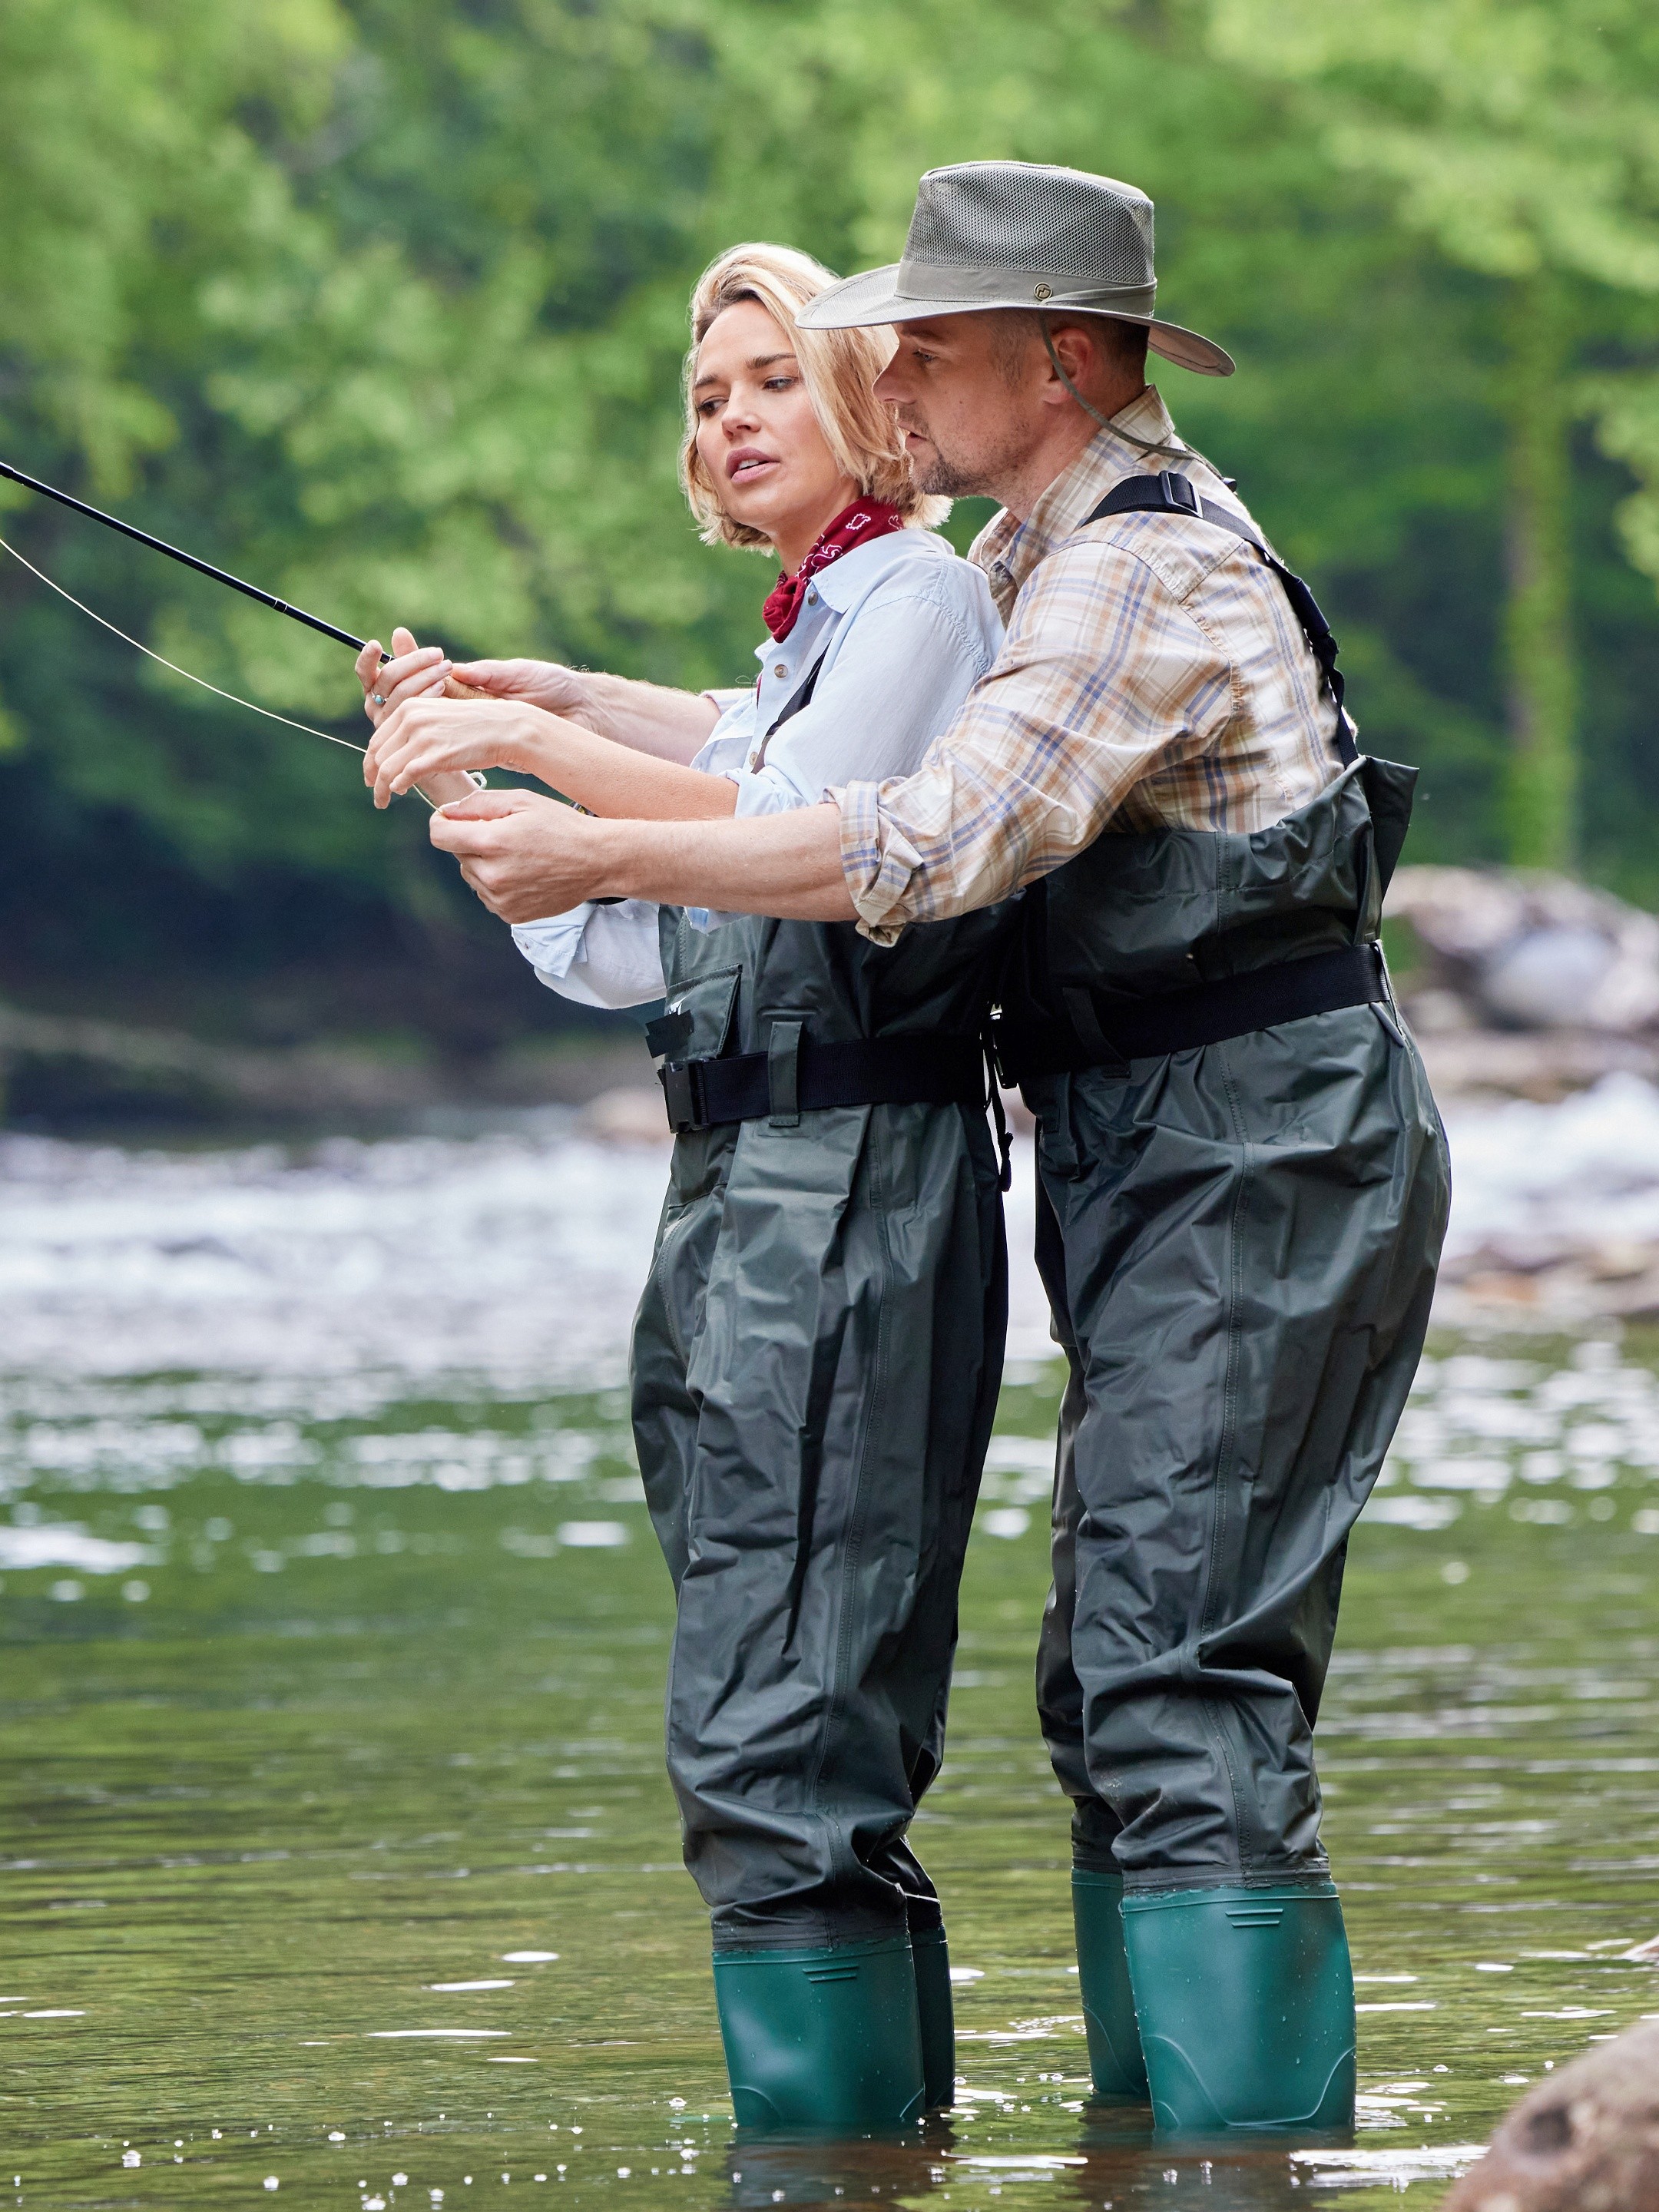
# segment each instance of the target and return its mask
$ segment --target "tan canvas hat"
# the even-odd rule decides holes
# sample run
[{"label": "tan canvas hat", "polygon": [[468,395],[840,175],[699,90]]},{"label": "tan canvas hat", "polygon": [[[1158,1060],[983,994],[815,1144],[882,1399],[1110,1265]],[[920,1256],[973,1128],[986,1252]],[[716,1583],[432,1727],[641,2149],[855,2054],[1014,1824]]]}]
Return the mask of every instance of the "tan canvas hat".
[{"label": "tan canvas hat", "polygon": [[935,169],[921,178],[902,260],[832,284],[797,313],[802,327],[827,328],[892,323],[998,308],[1037,308],[1099,313],[1146,325],[1152,350],[1198,374],[1231,375],[1236,364],[1219,344],[1154,315],[1153,204],[1133,185],[1066,167],[982,161]]}]

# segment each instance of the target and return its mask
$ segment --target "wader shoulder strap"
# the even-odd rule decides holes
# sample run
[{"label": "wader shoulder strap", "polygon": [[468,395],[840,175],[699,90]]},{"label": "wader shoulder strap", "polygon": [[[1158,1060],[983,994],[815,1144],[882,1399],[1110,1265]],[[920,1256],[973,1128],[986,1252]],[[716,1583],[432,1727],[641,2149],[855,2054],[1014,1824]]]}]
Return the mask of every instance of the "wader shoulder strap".
[{"label": "wader shoulder strap", "polygon": [[1086,519],[1088,524],[1127,512],[1151,511],[1183,514],[1224,530],[1253,545],[1279,580],[1315,655],[1338,710],[1337,743],[1345,767],[1359,757],[1354,729],[1344,705],[1345,680],[1337,665],[1338,643],[1309,586],[1272,552],[1253,526],[1230,510],[1202,499],[1188,477],[1176,471],[1134,475],[1117,483]]},{"label": "wader shoulder strap", "polygon": [[[1309,1017],[1372,1003],[1387,1011],[1392,1000],[1378,946],[1367,940],[1141,1000],[1111,999],[1085,987],[1065,993],[1071,1025],[1004,1016],[994,1027],[1000,1069],[1015,1082],[1093,1067],[1121,1068],[1135,1059],[1162,1056],[1218,1043]],[[1241,518],[1202,499],[1188,477],[1170,471],[1124,479],[1091,513],[1089,522],[1137,510],[1181,513],[1222,529],[1253,545],[1278,578],[1314,653],[1338,710],[1338,745],[1346,765],[1358,759],[1354,732],[1346,710],[1335,640],[1309,587],[1269,550],[1257,532]]]},{"label": "wader shoulder strap", "polygon": [[777,716],[767,732],[769,738],[786,722],[802,711],[811,703],[827,656],[827,650],[813,665],[805,683]]},{"label": "wader shoulder strap", "polygon": [[677,1134],[759,1118],[793,1123],[801,1113],[823,1108],[885,1103],[960,1103],[983,1109],[986,1099],[986,1067],[982,1040],[975,1036],[921,1034],[815,1042],[795,1020],[773,1024],[772,1049],[736,1055],[683,1059],[673,1056],[690,1040],[687,1018],[670,1015],[647,1026],[647,1042],[653,1053],[669,1054],[657,1072],[663,1085],[671,1129]]},{"label": "wader shoulder strap", "polygon": [[812,666],[805,684],[790,700],[767,730],[755,757],[754,766],[757,769],[763,765],[770,739],[785,723],[804,710],[811,702],[827,654],[827,650]]}]

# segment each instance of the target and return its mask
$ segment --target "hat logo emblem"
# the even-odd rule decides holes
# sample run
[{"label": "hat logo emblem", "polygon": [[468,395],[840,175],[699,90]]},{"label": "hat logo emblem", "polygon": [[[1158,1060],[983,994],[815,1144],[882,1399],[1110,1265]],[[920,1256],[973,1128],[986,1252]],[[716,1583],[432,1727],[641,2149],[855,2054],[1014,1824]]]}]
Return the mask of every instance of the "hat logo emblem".
[{"label": "hat logo emblem", "polygon": [[1039,301],[1045,301],[1052,297],[1052,288],[1045,283],[1040,283],[1034,287],[1033,296]]}]

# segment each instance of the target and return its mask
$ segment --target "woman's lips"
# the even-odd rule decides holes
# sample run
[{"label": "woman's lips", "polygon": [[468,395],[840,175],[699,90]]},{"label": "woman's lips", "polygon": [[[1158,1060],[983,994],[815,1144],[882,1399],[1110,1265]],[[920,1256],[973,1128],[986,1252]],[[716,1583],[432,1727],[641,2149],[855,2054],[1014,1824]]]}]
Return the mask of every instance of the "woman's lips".
[{"label": "woman's lips", "polygon": [[734,482],[752,479],[764,470],[777,465],[777,457],[753,449],[739,449],[729,457],[726,465],[729,480]]}]

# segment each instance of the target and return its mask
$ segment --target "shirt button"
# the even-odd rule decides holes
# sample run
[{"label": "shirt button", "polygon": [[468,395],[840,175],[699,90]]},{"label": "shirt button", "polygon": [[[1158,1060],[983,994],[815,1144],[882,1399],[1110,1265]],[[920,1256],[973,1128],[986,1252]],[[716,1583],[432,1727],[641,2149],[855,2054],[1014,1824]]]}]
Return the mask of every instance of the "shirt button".
[{"label": "shirt button", "polygon": [[777,664],[775,667],[773,672],[775,677],[781,678],[787,673],[786,664]]},{"label": "shirt button", "polygon": [[805,596],[808,605],[817,605],[817,596],[815,587],[810,587]]}]

